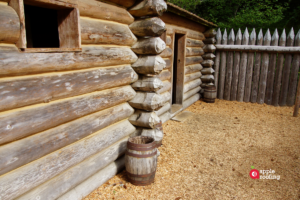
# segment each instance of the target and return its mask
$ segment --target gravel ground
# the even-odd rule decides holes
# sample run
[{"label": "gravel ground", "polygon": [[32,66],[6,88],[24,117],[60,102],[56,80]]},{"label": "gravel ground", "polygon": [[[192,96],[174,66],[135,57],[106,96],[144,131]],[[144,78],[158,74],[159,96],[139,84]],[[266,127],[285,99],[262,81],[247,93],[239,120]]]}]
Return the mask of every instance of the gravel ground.
[{"label": "gravel ground", "polygon": [[[149,186],[137,187],[127,182],[125,170],[100,187],[83,200],[108,199],[171,199],[175,200],[186,199],[300,199],[300,118],[292,117],[293,107],[276,107],[264,105],[217,100],[215,104],[209,104],[199,101],[185,110],[193,112],[194,116],[183,122],[169,121],[163,125],[165,135],[163,140],[163,144],[159,149],[161,153],[159,158],[155,182]],[[252,165],[258,170],[274,170],[276,177],[280,176],[280,180],[274,179],[270,180],[264,179],[251,179],[249,175]]]}]

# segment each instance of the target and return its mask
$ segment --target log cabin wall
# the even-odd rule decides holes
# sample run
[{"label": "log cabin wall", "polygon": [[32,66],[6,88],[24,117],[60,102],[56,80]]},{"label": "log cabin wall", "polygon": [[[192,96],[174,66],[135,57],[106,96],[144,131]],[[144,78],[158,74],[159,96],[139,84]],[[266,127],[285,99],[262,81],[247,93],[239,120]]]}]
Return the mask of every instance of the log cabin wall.
[{"label": "log cabin wall", "polygon": [[116,174],[124,165],[124,160],[122,156],[125,152],[127,139],[137,129],[127,120],[135,111],[128,103],[136,94],[135,90],[129,85],[138,80],[138,76],[131,66],[138,58],[130,48],[138,40],[128,27],[135,20],[126,9],[134,4],[135,0],[120,1],[112,0],[106,3],[95,0],[59,1],[74,4],[80,14],[79,21],[81,30],[80,34],[80,45],[81,51],[60,50],[42,49],[35,53],[23,52],[16,46],[20,39],[23,25],[19,16],[20,12],[13,7],[22,1],[5,1],[1,0],[0,5],[0,171],[0,199],[70,199],[74,200],[81,199]]}]

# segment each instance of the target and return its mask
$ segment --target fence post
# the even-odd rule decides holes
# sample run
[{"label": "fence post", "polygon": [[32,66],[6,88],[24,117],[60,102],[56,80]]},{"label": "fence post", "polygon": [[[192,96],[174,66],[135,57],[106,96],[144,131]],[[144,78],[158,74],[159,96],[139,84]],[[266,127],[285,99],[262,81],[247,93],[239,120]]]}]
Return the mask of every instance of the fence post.
[{"label": "fence post", "polygon": [[[219,99],[223,99],[224,87],[225,80],[226,64],[226,51],[222,51],[224,52],[221,52],[221,58],[220,73],[219,88],[218,97]],[[227,31],[226,28],[223,34],[222,41],[223,46],[224,45],[227,45]]]},{"label": "fence post", "polygon": [[[236,101],[237,89],[239,73],[240,57],[241,56],[240,52],[235,52],[234,58],[233,75],[232,81],[231,96],[231,101]],[[242,40],[242,36],[240,28],[236,36],[236,40],[235,45],[241,45]]]},{"label": "fence post", "polygon": [[[233,59],[234,52],[230,51],[227,56],[227,62],[226,77],[225,84],[224,95],[224,99],[226,100],[230,100],[230,95],[231,87],[232,77]],[[234,31],[232,28],[231,31],[229,35],[228,44],[229,45],[233,45],[235,40],[235,36]]]},{"label": "fence post", "polygon": [[[215,66],[214,64],[215,75],[214,73],[215,77],[214,76],[215,80],[215,85],[217,92],[218,90],[218,86],[219,74],[220,58],[220,52],[218,51],[216,51]],[[221,44],[222,36],[222,34],[220,28],[219,28],[217,32],[216,39],[216,44]]]}]

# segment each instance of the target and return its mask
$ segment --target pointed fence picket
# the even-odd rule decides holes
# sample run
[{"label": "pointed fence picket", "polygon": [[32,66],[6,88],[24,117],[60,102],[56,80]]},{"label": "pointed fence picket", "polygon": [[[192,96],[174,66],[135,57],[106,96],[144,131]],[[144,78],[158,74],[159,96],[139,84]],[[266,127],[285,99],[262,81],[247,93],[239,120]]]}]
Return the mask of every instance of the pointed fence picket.
[{"label": "pointed fence picket", "polygon": [[293,106],[295,103],[297,89],[299,68],[300,64],[300,29],[296,36],[292,27],[287,37],[284,29],[280,39],[276,28],[272,36],[269,30],[264,35],[261,29],[257,37],[255,29],[253,29],[250,36],[247,27],[242,36],[240,28],[235,36],[233,28],[227,38],[226,28],[223,34],[218,30],[216,37],[217,42],[216,45],[217,48],[215,62],[215,84],[217,88],[218,98],[233,101],[248,102],[272,105],[277,106]]}]

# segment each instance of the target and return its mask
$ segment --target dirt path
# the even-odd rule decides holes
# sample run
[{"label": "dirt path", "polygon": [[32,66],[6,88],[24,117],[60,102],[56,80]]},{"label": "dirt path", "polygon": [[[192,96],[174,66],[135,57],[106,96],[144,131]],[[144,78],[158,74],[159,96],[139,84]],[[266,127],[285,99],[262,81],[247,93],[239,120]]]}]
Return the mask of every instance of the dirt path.
[{"label": "dirt path", "polygon": [[[158,168],[154,184],[143,187],[136,187],[127,182],[124,171],[90,194],[85,200],[102,199],[210,199],[300,199],[300,118],[292,118],[293,107],[276,107],[264,105],[217,100],[215,104],[206,104],[200,100],[187,109],[196,114],[183,123],[170,120],[163,125],[165,136],[163,142],[163,146],[159,148],[161,155],[158,159]],[[276,176],[280,175],[280,180],[252,179],[248,176],[252,166],[259,170],[275,170]]]}]

